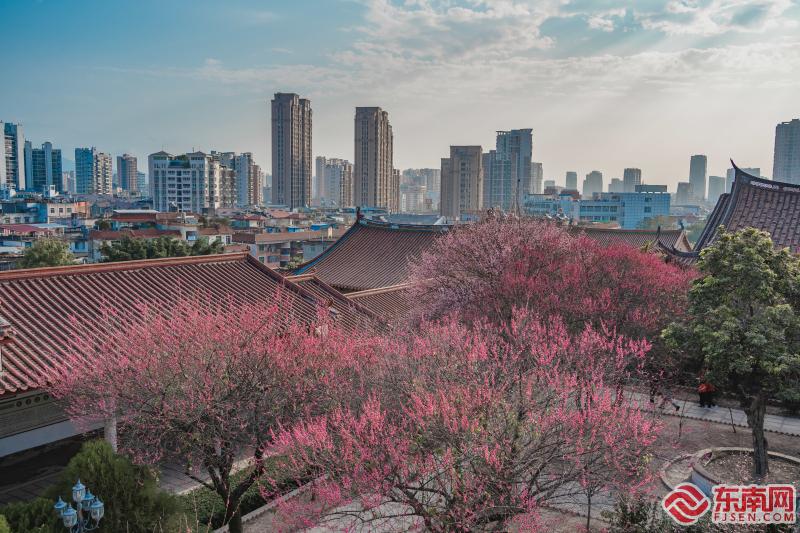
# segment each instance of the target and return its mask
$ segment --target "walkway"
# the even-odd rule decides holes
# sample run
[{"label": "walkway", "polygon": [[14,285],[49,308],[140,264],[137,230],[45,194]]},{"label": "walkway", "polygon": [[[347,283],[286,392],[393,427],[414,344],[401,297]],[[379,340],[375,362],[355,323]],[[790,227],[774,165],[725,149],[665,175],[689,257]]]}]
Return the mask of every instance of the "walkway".
[{"label": "walkway", "polygon": [[[677,411],[667,403],[663,410],[663,414],[697,420],[701,420],[730,425],[733,421],[733,425],[740,427],[748,427],[745,412],[739,409],[718,406],[714,408],[703,408],[696,402],[685,400],[674,400],[681,406]],[[800,436],[800,418],[765,414],[765,427],[767,431],[789,435]],[[637,402],[643,410],[652,410],[648,395],[636,392],[628,392],[631,399]],[[660,404],[660,396],[655,402]]]}]

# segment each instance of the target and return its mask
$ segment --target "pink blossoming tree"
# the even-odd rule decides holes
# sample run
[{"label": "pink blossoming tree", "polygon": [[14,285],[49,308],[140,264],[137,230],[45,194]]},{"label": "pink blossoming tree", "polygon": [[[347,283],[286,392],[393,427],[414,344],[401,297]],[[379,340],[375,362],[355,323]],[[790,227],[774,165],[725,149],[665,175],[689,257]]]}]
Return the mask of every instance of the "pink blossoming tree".
[{"label": "pink blossoming tree", "polygon": [[367,400],[361,408],[339,408],[329,415],[298,425],[283,434],[275,449],[289,456],[296,469],[312,468],[324,477],[316,489],[325,504],[311,507],[296,501],[285,503],[284,513],[292,527],[308,526],[326,516],[334,529],[348,527],[361,521],[376,522],[390,520],[395,527],[436,532],[502,530],[514,522],[524,530],[536,530],[542,523],[538,512],[542,506],[591,489],[631,491],[649,482],[648,455],[660,425],[617,397],[606,381],[607,369],[632,358],[641,360],[649,346],[643,341],[628,341],[588,327],[575,335],[559,320],[543,323],[524,310],[512,313],[507,330],[481,324],[469,329],[451,320],[437,325],[423,323],[419,334],[404,339],[383,341],[377,348],[378,356],[359,383]]},{"label": "pink blossoming tree", "polygon": [[[279,300],[271,306],[216,302],[214,309],[199,299],[181,300],[170,310],[142,307],[139,319],[119,316],[109,307],[95,324],[77,324],[80,341],[47,380],[53,395],[63,401],[70,416],[88,421],[116,419],[121,432],[120,450],[142,463],[154,464],[166,460],[181,462],[192,477],[218,494],[226,504],[225,521],[233,532],[241,532],[240,498],[263,474],[264,451],[274,433],[305,418],[319,416],[338,403],[355,366],[358,350],[357,343],[326,323],[309,326],[291,317]],[[236,462],[249,456],[250,474],[236,483],[231,475]],[[196,475],[199,469],[209,477]]]}]

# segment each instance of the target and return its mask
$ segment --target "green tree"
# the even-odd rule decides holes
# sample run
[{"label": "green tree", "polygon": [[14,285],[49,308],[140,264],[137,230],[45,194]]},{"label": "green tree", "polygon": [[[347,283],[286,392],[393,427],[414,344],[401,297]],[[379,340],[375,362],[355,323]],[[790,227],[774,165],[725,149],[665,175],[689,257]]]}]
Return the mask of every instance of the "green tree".
[{"label": "green tree", "polygon": [[669,326],[663,334],[670,345],[701,356],[708,380],[737,394],[746,414],[753,441],[753,476],[763,478],[768,472],[767,442],[764,431],[764,420],[767,402],[773,399],[787,399],[800,395],[800,338],[797,333],[800,322],[800,260],[786,249],[776,250],[768,234],[750,227],[733,233],[722,231],[713,245],[703,250],[698,265],[701,275],[693,284],[689,294],[689,314],[686,322]]},{"label": "green tree", "polygon": [[75,258],[70,251],[67,243],[59,240],[49,238],[35,241],[30,247],[26,248],[22,257],[18,263],[18,268],[30,268],[49,267],[75,264]]},{"label": "green tree", "polygon": [[11,533],[11,532],[10,528],[6,519],[3,515],[0,515],[0,533]]},{"label": "green tree", "polygon": [[153,239],[132,238],[127,236],[118,241],[110,243],[103,243],[100,250],[104,257],[104,261],[111,262],[159,258],[192,256],[217,254],[224,252],[224,246],[219,240],[211,243],[205,238],[199,239],[190,245],[186,242],[169,236],[163,236]]},{"label": "green tree", "polygon": [[705,227],[707,222],[706,220],[702,220],[691,224],[686,228],[687,239],[693,244],[696,243]]},{"label": "green tree", "polygon": [[[102,440],[86,442],[79,453],[72,458],[61,476],[61,482],[47,493],[52,501],[61,496],[66,502],[71,495],[71,487],[78,479],[105,503],[105,511],[101,531],[147,532],[157,530],[165,524],[169,517],[178,508],[176,499],[158,488],[154,472],[149,468],[135,465],[127,458],[116,454],[108,443]],[[54,502],[50,502],[50,514]]]}]

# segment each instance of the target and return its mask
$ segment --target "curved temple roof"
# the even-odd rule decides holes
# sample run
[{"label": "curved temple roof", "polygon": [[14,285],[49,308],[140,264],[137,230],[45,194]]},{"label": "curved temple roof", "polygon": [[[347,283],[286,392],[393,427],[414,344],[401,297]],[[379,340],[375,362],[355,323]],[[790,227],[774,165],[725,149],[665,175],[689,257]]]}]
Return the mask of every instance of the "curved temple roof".
[{"label": "curved temple roof", "polygon": [[354,224],[339,240],[316,258],[301,265],[295,270],[294,274],[312,273],[323,282],[340,290],[355,291],[393,286],[407,281],[408,269],[411,262],[421,256],[422,252],[428,248],[442,232],[448,231],[450,226],[393,224],[362,219]]},{"label": "curved temple roof", "polygon": [[697,251],[711,244],[715,239],[720,225],[725,226],[726,230],[734,231],[750,226],[770,233],[774,244],[779,247],[788,247],[793,252],[800,252],[800,185],[768,180],[748,174],[733,164],[735,171],[735,179],[730,193],[722,195],[708,218],[708,222],[695,247]]}]

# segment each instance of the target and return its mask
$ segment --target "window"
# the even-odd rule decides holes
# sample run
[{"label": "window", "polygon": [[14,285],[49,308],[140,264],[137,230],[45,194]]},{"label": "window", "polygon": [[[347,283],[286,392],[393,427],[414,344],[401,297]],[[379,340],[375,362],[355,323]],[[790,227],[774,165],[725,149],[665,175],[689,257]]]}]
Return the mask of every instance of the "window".
[{"label": "window", "polygon": [[643,208],[645,213],[650,213],[652,212],[652,208],[649,206]]}]

